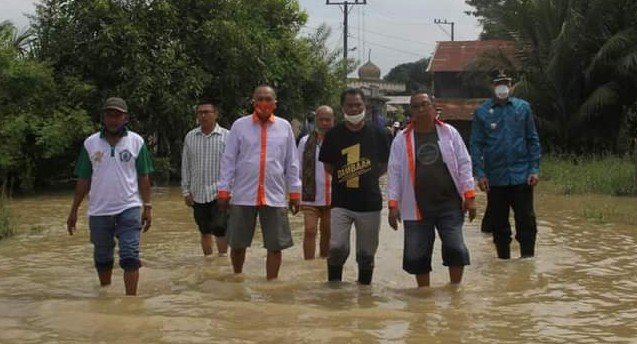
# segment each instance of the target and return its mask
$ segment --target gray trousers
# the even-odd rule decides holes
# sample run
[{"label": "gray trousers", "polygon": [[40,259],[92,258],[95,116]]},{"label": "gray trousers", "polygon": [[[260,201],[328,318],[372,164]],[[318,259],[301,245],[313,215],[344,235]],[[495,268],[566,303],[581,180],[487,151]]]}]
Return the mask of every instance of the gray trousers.
[{"label": "gray trousers", "polygon": [[350,250],[350,232],[353,222],[356,232],[356,260],[360,270],[369,270],[373,269],[375,255],[378,247],[381,215],[381,211],[361,212],[352,211],[344,208],[331,208],[331,232],[328,262],[328,266],[343,266],[349,256]]}]

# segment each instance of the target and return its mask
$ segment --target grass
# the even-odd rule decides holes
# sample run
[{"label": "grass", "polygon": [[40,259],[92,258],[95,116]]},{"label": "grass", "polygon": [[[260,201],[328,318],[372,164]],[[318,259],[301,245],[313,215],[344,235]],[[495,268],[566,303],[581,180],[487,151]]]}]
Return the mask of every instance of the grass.
[{"label": "grass", "polygon": [[635,162],[633,157],[627,156],[554,156],[549,155],[542,158],[540,175],[543,181],[548,182],[557,193],[566,195],[577,194],[600,194],[614,196],[627,196],[636,194],[635,183]]},{"label": "grass", "polygon": [[11,220],[11,216],[9,208],[9,198],[6,194],[3,187],[0,191],[0,240],[5,239],[15,234],[15,229]]}]

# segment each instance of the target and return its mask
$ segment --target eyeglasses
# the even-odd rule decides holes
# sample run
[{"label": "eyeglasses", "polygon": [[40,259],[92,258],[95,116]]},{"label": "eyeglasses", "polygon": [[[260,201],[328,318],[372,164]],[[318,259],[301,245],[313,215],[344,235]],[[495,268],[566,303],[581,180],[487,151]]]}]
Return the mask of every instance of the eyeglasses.
[{"label": "eyeglasses", "polygon": [[429,101],[424,101],[420,103],[411,103],[410,106],[412,109],[416,109],[425,108],[433,105],[433,103]]},{"label": "eyeglasses", "polygon": [[215,111],[209,110],[204,110],[202,111],[197,111],[197,115],[211,115],[215,113]]}]

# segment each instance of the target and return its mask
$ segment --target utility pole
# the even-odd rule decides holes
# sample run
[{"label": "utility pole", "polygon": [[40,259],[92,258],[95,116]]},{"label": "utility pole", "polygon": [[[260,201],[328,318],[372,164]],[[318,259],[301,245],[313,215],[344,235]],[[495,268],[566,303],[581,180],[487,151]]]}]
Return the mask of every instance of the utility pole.
[{"label": "utility pole", "polygon": [[336,2],[330,0],[326,0],[326,5],[336,5],[343,6],[342,9],[344,17],[343,24],[343,58],[347,66],[348,52],[348,18],[350,10],[351,10],[350,5],[367,5],[367,0],[348,0]]},{"label": "utility pole", "polygon": [[448,22],[445,18],[443,22],[441,19],[434,19],[434,23],[437,24],[443,24],[450,25],[451,27],[451,41],[454,41],[454,28],[455,22]]}]

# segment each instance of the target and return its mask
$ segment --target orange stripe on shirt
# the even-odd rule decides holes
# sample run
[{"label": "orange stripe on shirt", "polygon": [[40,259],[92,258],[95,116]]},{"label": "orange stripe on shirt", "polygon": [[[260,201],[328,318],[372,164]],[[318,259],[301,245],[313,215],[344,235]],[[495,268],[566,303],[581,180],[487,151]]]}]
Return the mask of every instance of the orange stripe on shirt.
[{"label": "orange stripe on shirt", "polygon": [[257,198],[256,202],[257,206],[261,206],[266,205],[265,188],[264,182],[265,180],[266,155],[267,153],[267,123],[260,122],[261,128],[261,144],[260,159],[259,176],[257,194]]},{"label": "orange stripe on shirt", "polygon": [[[411,124],[409,128],[407,128],[405,137],[408,159],[408,164],[412,185],[414,188],[414,194],[415,192],[415,185],[416,173],[415,158],[414,149],[412,141],[413,126],[412,128]],[[422,216],[416,201],[416,208],[417,220],[421,220]]]}]

